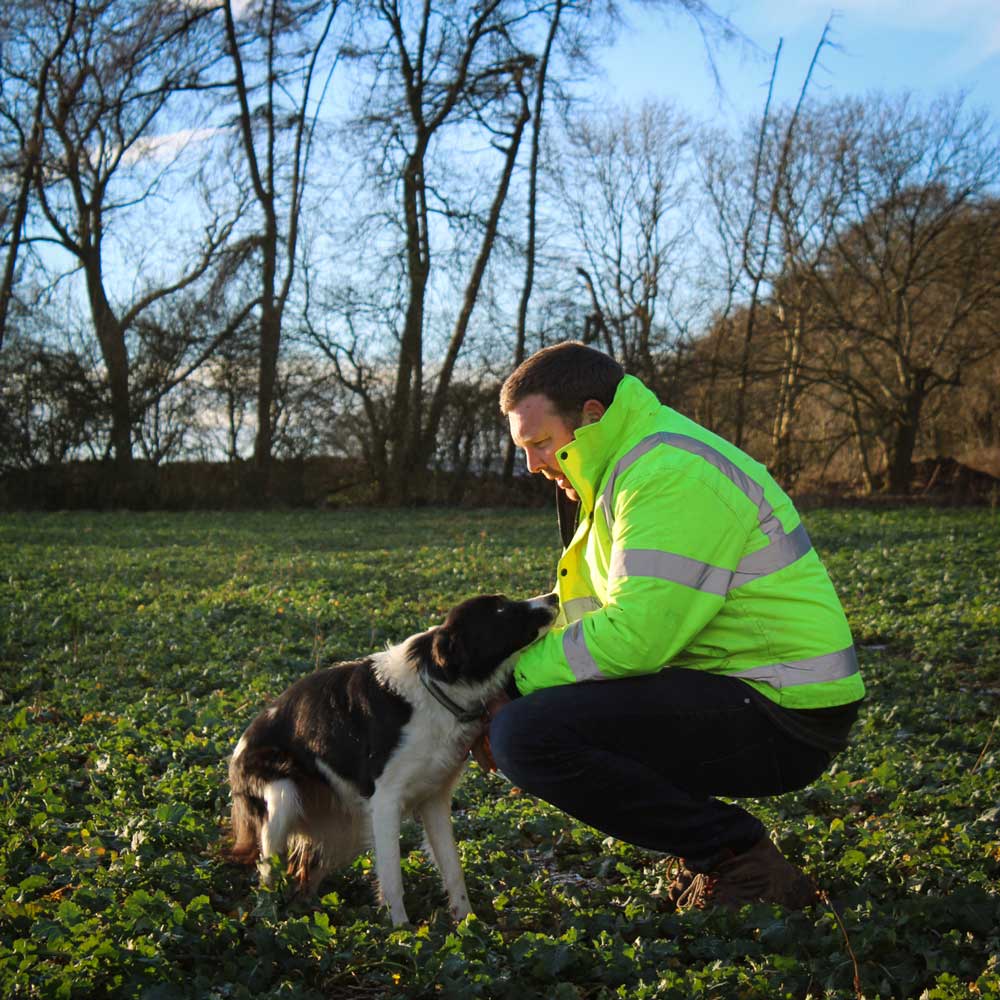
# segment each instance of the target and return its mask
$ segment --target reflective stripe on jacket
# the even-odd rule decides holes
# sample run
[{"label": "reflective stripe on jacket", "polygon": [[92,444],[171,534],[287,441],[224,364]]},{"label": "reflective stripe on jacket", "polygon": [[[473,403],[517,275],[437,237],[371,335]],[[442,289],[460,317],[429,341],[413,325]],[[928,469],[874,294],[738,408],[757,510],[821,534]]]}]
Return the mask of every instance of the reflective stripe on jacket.
[{"label": "reflective stripe on jacket", "polygon": [[653,673],[667,666],[703,669],[739,677],[773,700],[789,708],[829,707],[855,701],[865,694],[848,624],[831,582],[793,506],[763,466],[732,445],[664,405],[637,379],[626,375],[601,420],[578,428],[574,439],[558,454],[561,469],[581,498],[577,531],[559,559],[556,583],[562,609],[555,628],[519,656],[514,677],[522,694],[554,685]]}]

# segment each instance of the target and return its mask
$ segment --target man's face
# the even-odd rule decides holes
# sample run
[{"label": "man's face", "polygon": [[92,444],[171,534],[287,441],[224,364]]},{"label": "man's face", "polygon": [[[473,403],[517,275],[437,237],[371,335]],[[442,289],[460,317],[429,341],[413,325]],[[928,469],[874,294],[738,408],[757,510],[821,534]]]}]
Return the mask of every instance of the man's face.
[{"label": "man's face", "polygon": [[531,473],[540,473],[550,480],[555,481],[571,500],[578,500],[579,496],[561,472],[557,458],[558,453],[574,436],[575,426],[568,422],[558,413],[550,400],[545,395],[536,394],[525,397],[508,411],[509,426],[514,445],[524,450],[527,466]]}]

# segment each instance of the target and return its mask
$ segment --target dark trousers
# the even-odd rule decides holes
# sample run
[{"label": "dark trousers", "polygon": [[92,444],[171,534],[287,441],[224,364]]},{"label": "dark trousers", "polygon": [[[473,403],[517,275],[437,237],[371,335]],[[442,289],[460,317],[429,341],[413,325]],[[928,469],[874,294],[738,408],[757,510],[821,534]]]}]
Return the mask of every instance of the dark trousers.
[{"label": "dark trousers", "polygon": [[760,821],[740,807],[714,797],[771,796],[806,786],[824,771],[832,755],[786,735],[749,697],[742,681],[696,670],[669,668],[656,674],[632,678],[580,683],[545,689],[513,700],[498,713],[490,727],[490,741],[497,766],[518,786],[610,836],[641,846],[679,856],[697,864],[706,863],[727,849],[738,853],[752,846],[766,833]]}]

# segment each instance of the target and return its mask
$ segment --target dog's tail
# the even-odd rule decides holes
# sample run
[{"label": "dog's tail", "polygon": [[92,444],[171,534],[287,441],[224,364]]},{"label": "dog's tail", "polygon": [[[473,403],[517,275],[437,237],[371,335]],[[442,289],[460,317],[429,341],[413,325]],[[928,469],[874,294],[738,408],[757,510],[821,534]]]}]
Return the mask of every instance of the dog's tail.
[{"label": "dog's tail", "polygon": [[228,852],[228,857],[234,862],[246,865],[251,865],[257,862],[260,856],[260,832],[262,821],[260,810],[267,808],[263,802],[248,795],[234,790],[231,815],[231,828],[234,841],[232,848]]},{"label": "dog's tail", "polygon": [[232,797],[231,826],[233,845],[227,853],[230,860],[239,864],[252,865],[260,858],[260,836],[262,824],[267,818],[267,802],[255,792],[254,784],[244,765],[244,749],[241,745],[231,759],[229,765],[229,779]]}]

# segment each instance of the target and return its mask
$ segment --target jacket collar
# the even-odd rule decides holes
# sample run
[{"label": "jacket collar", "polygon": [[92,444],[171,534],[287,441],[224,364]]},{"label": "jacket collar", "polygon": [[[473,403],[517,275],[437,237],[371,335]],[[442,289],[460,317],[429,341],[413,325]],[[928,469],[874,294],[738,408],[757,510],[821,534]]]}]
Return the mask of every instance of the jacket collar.
[{"label": "jacket collar", "polygon": [[582,508],[586,511],[593,509],[595,496],[612,460],[620,454],[632,438],[643,433],[642,426],[662,407],[657,397],[634,376],[625,375],[619,385],[611,405],[597,422],[576,428],[574,439],[558,453],[560,467],[580,497]]}]

